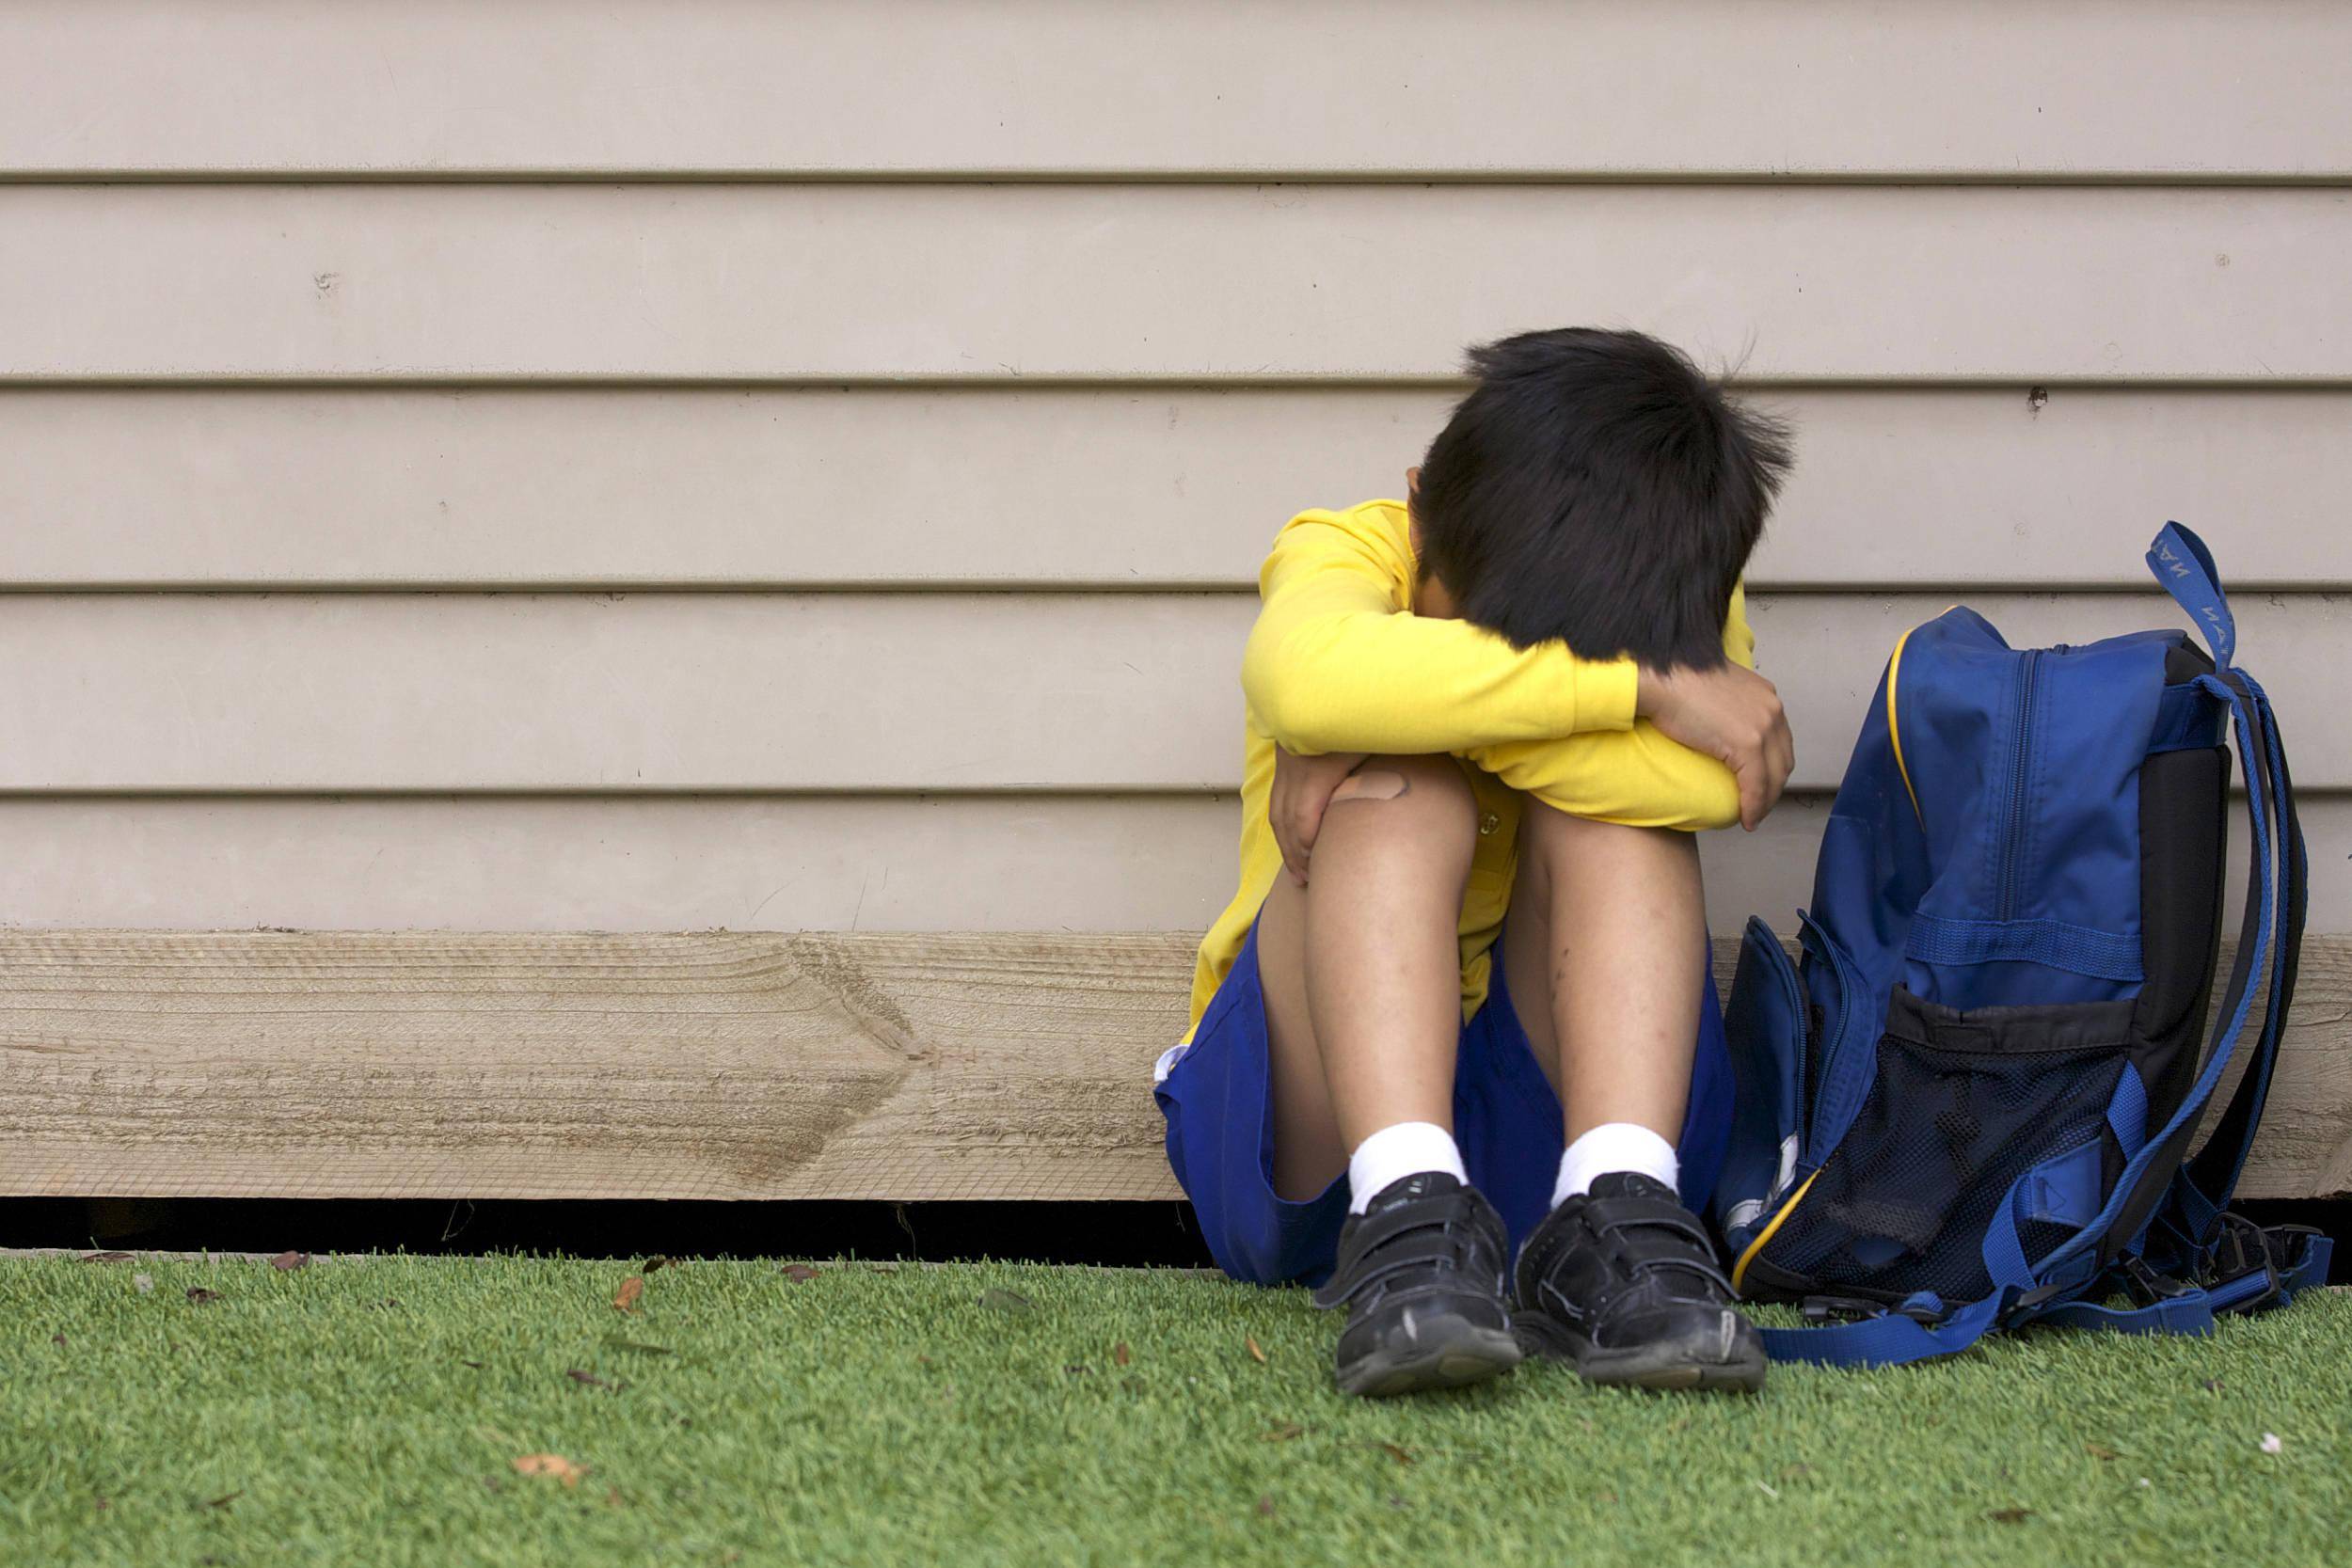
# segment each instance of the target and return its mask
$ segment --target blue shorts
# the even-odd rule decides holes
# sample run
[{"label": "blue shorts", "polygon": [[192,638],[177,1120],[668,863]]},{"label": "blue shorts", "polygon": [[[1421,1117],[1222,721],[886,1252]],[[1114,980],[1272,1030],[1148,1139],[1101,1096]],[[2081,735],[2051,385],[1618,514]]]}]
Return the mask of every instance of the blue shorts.
[{"label": "blue shorts", "polygon": [[[1154,1090],[1167,1125],[1166,1148],[1174,1173],[1191,1201],[1213,1256],[1225,1273],[1244,1282],[1320,1284],[1331,1272],[1350,1194],[1343,1175],[1314,1198],[1293,1202],[1277,1196],[1272,1184],[1268,1036],[1254,927],[1201,1019],[1193,1040]],[[1565,1141],[1560,1101],[1534,1058],[1509,995],[1498,940],[1487,1000],[1461,1033],[1454,1094],[1454,1132],[1470,1180],[1497,1207],[1515,1249],[1548,1212]],[[1682,1201],[1697,1210],[1711,1193],[1725,1153],[1731,1121],[1732,1076],[1711,974],[1702,963],[1703,1004],[1692,1081],[1678,1150]]]}]

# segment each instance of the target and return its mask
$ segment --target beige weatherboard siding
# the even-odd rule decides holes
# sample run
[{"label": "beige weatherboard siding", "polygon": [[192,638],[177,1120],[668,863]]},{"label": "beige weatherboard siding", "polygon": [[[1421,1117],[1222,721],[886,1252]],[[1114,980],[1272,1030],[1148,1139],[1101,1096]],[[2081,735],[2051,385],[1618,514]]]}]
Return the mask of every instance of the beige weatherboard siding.
[{"label": "beige weatherboard siding", "polygon": [[1536,322],[1597,320],[1647,327],[1760,380],[2342,382],[2352,379],[2351,190],[2329,188],[1554,185],[805,184],[570,185],[0,185],[0,380],[434,379],[1449,379],[1465,342]]},{"label": "beige weatherboard siding", "polygon": [[1438,12],[1420,0],[1274,0],[1262,4],[1005,0],[698,0],[698,4],[410,0],[392,8],[237,1],[11,3],[0,7],[0,169],[66,178],[267,176],[1036,176],[1438,175],[1520,178],[2325,179],[2352,173],[2352,122],[2343,114],[2343,62],[2352,55],[2352,13],[2325,0],[2254,5],[2227,0],[1983,0],[1948,4],[1455,0]]},{"label": "beige weatherboard siding", "polygon": [[[1213,588],[1249,593],[1260,555],[1283,519],[1304,505],[1395,493],[1457,391],[1359,387],[1234,389],[1186,386],[1100,388],[26,389],[0,393],[0,513],[25,525],[0,531],[0,588],[933,587]],[[1801,432],[1802,460],[1750,577],[1759,588],[1925,585],[2149,587],[2140,551],[2159,521],[2176,516],[2215,534],[2234,587],[2352,587],[2352,390],[1973,388],[1969,389],[1794,388],[1762,397]]]},{"label": "beige weatherboard siding", "polygon": [[[9,600],[0,620],[0,731],[20,738],[0,756],[0,791],[40,792],[863,791],[1232,789],[1240,784],[1241,702],[1233,668],[1255,602],[1237,594],[633,594],[32,596]],[[1754,602],[1761,666],[1780,683],[1798,743],[1797,787],[1835,785],[1892,642],[1947,602],[1918,595],[1799,594]],[[2236,610],[2242,649],[2264,654],[2267,687],[2283,714],[2312,716],[2292,730],[2297,784],[2314,791],[2352,788],[2352,727],[2325,721],[2352,653],[2352,614],[2337,595],[2254,595]],[[2073,597],[1985,594],[1970,600],[2019,644],[2074,641],[2180,621],[2169,598],[2112,594]]]},{"label": "beige weatherboard siding", "polygon": [[[630,1123],[677,1157],[673,1196],[1166,1196],[1141,1069],[1180,1019],[1187,943],[1232,891],[1241,653],[1259,556],[1291,512],[1393,493],[1456,395],[1465,341],[1564,322],[1638,325],[1684,343],[1797,425],[1801,463],[1752,576],[1762,665],[1785,689],[1801,746],[1796,793],[1761,832],[1706,841],[1710,926],[1793,922],[1833,786],[1893,639],[1957,600],[2032,642],[2183,623],[2138,561],[2169,516],[2204,531],[2238,597],[2244,656],[2279,701],[2312,841],[2313,951],[2256,1185],[2271,1195],[2352,1190],[2352,1033],[2341,1021],[2352,900],[2352,4],[2089,0],[1612,4],[980,0],[959,4],[408,0],[401,5],[0,0],[0,1011],[43,1069],[0,1086],[0,1189],[583,1195],[644,1189],[645,1162],[516,1145],[499,1093],[551,1139],[613,1117],[581,1095],[625,1083]],[[530,1018],[513,1049],[474,1061],[466,1035]],[[358,1010],[303,1015],[320,986]]]},{"label": "beige weatherboard siding", "polygon": [[[0,903],[15,925],[39,927],[677,930],[1200,932],[1232,895],[1235,800],[1212,792],[1090,794],[982,792],[920,794],[215,796],[0,798]],[[1733,934],[1755,913],[1789,931],[1808,895],[1829,796],[1813,791],[1790,796],[1756,834],[1714,834],[1702,841],[1710,928]],[[2313,931],[2352,932],[2352,880],[2332,870],[2352,861],[2352,796],[2308,794],[2301,810],[2315,876],[2310,917]],[[2240,885],[2236,870],[2225,890],[2226,927],[2234,931]],[[2232,821],[2232,866],[2246,866],[2245,826]]]}]

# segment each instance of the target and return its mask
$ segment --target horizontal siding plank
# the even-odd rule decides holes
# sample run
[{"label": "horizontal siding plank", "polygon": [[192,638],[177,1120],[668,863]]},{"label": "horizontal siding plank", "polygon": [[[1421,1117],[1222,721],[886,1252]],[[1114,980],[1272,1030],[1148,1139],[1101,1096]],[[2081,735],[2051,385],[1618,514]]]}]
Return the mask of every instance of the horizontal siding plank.
[{"label": "horizontal siding plank", "polygon": [[[1248,595],[699,594],[561,595],[18,595],[0,618],[1,791],[895,790],[1233,788],[1242,752],[1239,658],[1255,605]],[[1781,683],[1799,743],[1799,784],[1834,784],[1894,639],[1947,603],[1916,594],[1760,595],[1754,611],[1763,670]],[[2352,614],[2328,594],[2249,597],[2240,605],[2241,650],[2276,695],[2307,788],[2352,786],[2352,731],[2325,720],[2337,710],[2336,672],[2352,666]],[[2182,623],[2170,602],[2156,595],[1990,595],[1970,599],[2022,646]]]},{"label": "horizontal siding plank", "polygon": [[[0,924],[29,927],[603,930],[1041,930],[1200,932],[1232,894],[1238,806],[1232,796],[827,797],[0,800]],[[1807,901],[1828,797],[1789,796],[1756,833],[1702,837],[1710,927],[1729,936],[1756,912],[1783,923]],[[2306,793],[2302,815],[2313,865],[2352,862],[2352,796]],[[2321,874],[2311,886],[2311,929],[2352,935],[2352,878]],[[2233,822],[2233,866],[2247,864],[2243,823]],[[2228,925],[2236,927],[2237,876],[2232,876]]]},{"label": "horizontal siding plank", "polygon": [[1456,3],[1435,28],[1424,8],[1394,0],[1223,5],[751,3],[506,5],[416,0],[389,8],[185,1],[0,8],[0,174],[396,175],[754,172],[772,174],[1322,171],[1473,175],[2027,178],[2338,175],[2352,169],[2352,146],[2334,68],[2352,54],[2352,20],[2326,3],[1899,6],[1832,0],[1780,6]]},{"label": "horizontal siding plank", "polygon": [[[1181,1026],[1190,956],[1182,938],[1041,936],[462,935],[72,932],[0,934],[0,1043],[12,1066],[0,1084],[0,1194],[43,1196],[518,1198],[1174,1198],[1150,1086],[1150,1063]],[[2265,1121],[2239,1192],[2258,1198],[2352,1192],[2352,941],[2310,942]]]},{"label": "horizontal siding plank", "polygon": [[[1435,389],[1291,388],[1225,391],[1173,386],[1149,390],[531,390],[22,389],[0,395],[0,587],[888,586],[1248,587],[1274,529],[1300,507],[1395,493],[1454,395]],[[2060,389],[2037,401],[2022,390],[1788,390],[1760,399],[1796,426],[1800,461],[1750,578],[1756,585],[2146,585],[2140,551],[2161,519],[2177,515],[2208,530],[2234,585],[2352,587],[2352,536],[2342,513],[2352,481],[2352,391]]]},{"label": "horizontal siding plank", "polygon": [[2352,192],[2335,189],[2233,190],[1666,186],[544,185],[0,186],[0,379],[163,378],[1338,378],[1450,377],[1465,342],[1528,326],[1601,318],[1655,330],[1711,361],[1742,359],[1755,379],[2327,381],[2352,380],[2352,295],[2338,280],[2352,242]]}]

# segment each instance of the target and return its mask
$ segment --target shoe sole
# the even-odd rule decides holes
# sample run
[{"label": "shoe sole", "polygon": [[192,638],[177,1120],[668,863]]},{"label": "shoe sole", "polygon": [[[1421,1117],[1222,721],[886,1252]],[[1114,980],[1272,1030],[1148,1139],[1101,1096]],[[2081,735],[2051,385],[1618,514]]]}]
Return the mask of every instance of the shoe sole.
[{"label": "shoe sole", "polygon": [[1614,1352],[1580,1348],[1547,1323],[1519,1319],[1514,1326],[1525,1353],[1570,1363],[1582,1380],[1602,1386],[1629,1386],[1663,1391],[1760,1392],[1766,1379],[1768,1361],[1760,1345],[1750,1342],[1728,1360],[1701,1354],[1687,1343],[1672,1341]]},{"label": "shoe sole", "polygon": [[1342,1393],[1362,1398],[1381,1398],[1466,1386],[1505,1374],[1524,1357],[1518,1342],[1509,1331],[1479,1326],[1455,1316],[1420,1317],[1415,1339],[1385,1342],[1337,1371],[1336,1381]]}]

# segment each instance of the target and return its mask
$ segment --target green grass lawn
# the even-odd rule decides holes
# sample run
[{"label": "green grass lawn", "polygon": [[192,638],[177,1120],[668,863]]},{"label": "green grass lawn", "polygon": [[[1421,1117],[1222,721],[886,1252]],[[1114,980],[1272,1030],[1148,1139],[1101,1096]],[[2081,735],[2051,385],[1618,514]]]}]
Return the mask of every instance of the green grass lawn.
[{"label": "green grass lawn", "polygon": [[[553,1259],[325,1259],[287,1274],[249,1261],[0,1259],[0,1563],[727,1562],[1570,1563],[1885,1564],[2344,1560],[2352,1529],[2352,1294],[2332,1291],[2201,1341],[2045,1334],[1937,1365],[1863,1375],[1780,1368],[1758,1401],[1594,1391],[1548,1365],[1463,1394],[1373,1404],[1340,1400],[1327,1368],[1333,1323],[1295,1291],[1266,1293],[1196,1275],[1044,1267],[684,1262],[646,1275],[637,1311],[612,1307],[628,1265]],[[521,1474],[516,1459],[558,1454],[581,1474]]]}]

